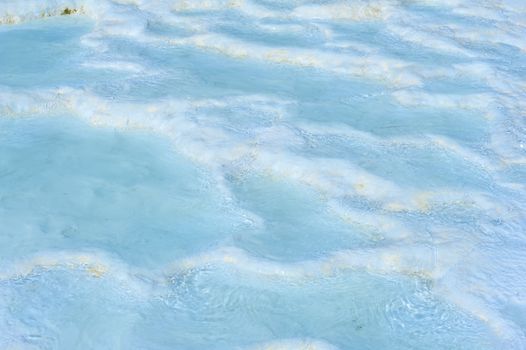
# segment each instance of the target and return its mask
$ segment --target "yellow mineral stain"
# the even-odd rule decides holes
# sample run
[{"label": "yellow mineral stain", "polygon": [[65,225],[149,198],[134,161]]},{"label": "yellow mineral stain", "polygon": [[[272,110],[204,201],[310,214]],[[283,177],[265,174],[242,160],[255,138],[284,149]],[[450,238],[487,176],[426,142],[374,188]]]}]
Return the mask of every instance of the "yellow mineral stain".
[{"label": "yellow mineral stain", "polygon": [[305,55],[300,55],[294,56],[288,51],[284,49],[274,49],[266,52],[263,56],[264,59],[275,63],[281,63],[290,65],[294,65],[308,67],[313,67],[320,66],[320,61],[313,56]]},{"label": "yellow mineral stain", "polygon": [[365,194],[366,184],[362,182],[357,182],[359,183],[354,183],[353,186],[354,189],[357,193],[362,195]]},{"label": "yellow mineral stain", "polygon": [[238,263],[238,259],[234,257],[229,255],[225,255],[223,258],[223,260],[225,263],[234,264]]},{"label": "yellow mineral stain", "polygon": [[325,262],[321,267],[321,271],[322,269],[323,274],[328,275],[332,275],[334,272],[335,268],[334,264],[333,264],[329,262]]},{"label": "yellow mineral stain", "polygon": [[393,212],[402,212],[408,209],[407,208],[407,207],[400,203],[394,202],[392,202],[387,204],[383,207],[387,210]]},{"label": "yellow mineral stain", "polygon": [[12,15],[8,14],[1,19],[0,20],[0,24],[15,24],[20,21],[19,20],[18,18]]},{"label": "yellow mineral stain", "polygon": [[399,268],[401,264],[401,259],[400,255],[396,254],[390,254],[392,253],[388,254],[384,254],[381,258],[383,263],[387,266],[391,268],[399,269]]},{"label": "yellow mineral stain", "polygon": [[107,271],[106,267],[101,265],[92,265],[94,266],[90,266],[87,270],[89,274],[93,277],[98,278],[102,277]]},{"label": "yellow mineral stain", "polygon": [[67,7],[62,11],[61,15],[68,15],[75,14],[79,11],[78,10],[73,8],[71,9]]},{"label": "yellow mineral stain", "polygon": [[155,113],[159,111],[159,108],[156,106],[150,106],[147,108],[147,112],[150,113]]},{"label": "yellow mineral stain", "polygon": [[423,193],[419,193],[415,198],[415,201],[419,210],[424,213],[425,213],[429,212],[431,208],[431,204],[429,202],[430,196],[431,198],[431,193],[427,192],[421,192]]},{"label": "yellow mineral stain", "polygon": [[244,5],[244,0],[230,0],[227,5],[227,7],[232,8],[238,8]]}]

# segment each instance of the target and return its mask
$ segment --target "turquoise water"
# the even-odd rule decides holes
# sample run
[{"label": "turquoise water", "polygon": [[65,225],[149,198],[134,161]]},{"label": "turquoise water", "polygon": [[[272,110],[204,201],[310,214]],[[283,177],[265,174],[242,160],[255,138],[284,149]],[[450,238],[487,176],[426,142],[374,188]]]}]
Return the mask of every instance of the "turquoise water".
[{"label": "turquoise water", "polygon": [[0,349],[10,349],[518,349],[526,349],[525,125],[526,107],[526,7],[521,1],[419,0],[322,1],[220,0],[194,1],[135,0],[35,1],[7,0],[0,3]]}]

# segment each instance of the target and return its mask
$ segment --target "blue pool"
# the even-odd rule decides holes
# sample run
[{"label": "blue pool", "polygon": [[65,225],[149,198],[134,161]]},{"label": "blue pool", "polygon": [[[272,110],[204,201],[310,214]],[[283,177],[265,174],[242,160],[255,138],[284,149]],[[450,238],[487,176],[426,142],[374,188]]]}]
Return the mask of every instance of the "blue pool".
[{"label": "blue pool", "polygon": [[526,4],[519,0],[169,0],[0,0],[0,349],[115,349],[158,350],[228,349],[455,350],[526,350]]}]

